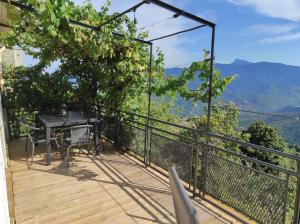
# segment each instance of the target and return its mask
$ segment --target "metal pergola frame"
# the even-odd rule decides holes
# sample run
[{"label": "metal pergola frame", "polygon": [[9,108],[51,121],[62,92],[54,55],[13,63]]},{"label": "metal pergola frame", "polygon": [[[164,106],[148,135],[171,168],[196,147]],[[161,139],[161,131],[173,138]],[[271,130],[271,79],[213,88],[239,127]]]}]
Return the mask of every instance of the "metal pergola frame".
[{"label": "metal pergola frame", "polygon": [[[148,111],[147,115],[150,119],[151,115],[151,96],[152,68],[153,46],[153,42],[159,40],[163,39],[183,33],[192,31],[206,26],[210,27],[212,31],[211,34],[211,38],[210,61],[210,75],[209,79],[208,102],[207,125],[208,131],[210,128],[211,111],[212,103],[212,90],[213,74],[214,54],[215,30],[216,24],[190,13],[171,5],[159,0],[143,0],[143,1],[133,6],[119,14],[107,21],[99,25],[97,28],[100,29],[104,26],[124,15],[131,12],[135,12],[135,10],[145,4],[153,4],[168,11],[175,13],[176,17],[181,16],[201,24],[197,26],[189,29],[180,31],[159,37],[153,38],[145,42],[150,46],[149,72],[148,91]],[[148,121],[149,124],[149,118]],[[136,40],[139,41],[141,40]]]},{"label": "metal pergola frame", "polygon": [[[122,16],[128,13],[133,12],[142,5],[147,4],[153,4],[161,8],[163,8],[171,12],[175,13],[176,17],[181,16],[201,24],[197,26],[192,28],[167,35],[155,38],[148,40],[144,40],[139,38],[135,38],[132,40],[139,42],[139,43],[148,45],[150,48],[149,71],[148,92],[148,102],[147,127],[149,127],[149,123],[151,119],[151,93],[152,71],[153,44],[153,42],[183,33],[198,29],[206,26],[211,29],[211,35],[210,58],[210,74],[209,78],[208,101],[207,124],[208,132],[210,129],[211,112],[212,104],[212,94],[213,72],[214,56],[215,40],[215,36],[216,24],[185,11],[166,3],[159,0],[144,0],[139,3],[133,6],[105,22],[97,26],[92,26],[88,24],[73,20],[69,20],[70,23],[98,32],[101,32],[101,28],[106,25],[112,22]],[[0,0],[0,2],[7,3],[24,10],[34,11],[33,7],[30,5],[22,3],[18,1]],[[299,223],[300,219],[300,192],[297,191],[296,201],[296,205],[294,211],[294,223]],[[116,36],[121,38],[125,38],[125,35],[112,31],[112,34]],[[6,27],[10,27],[9,25],[0,23],[0,26]],[[300,182],[298,179],[297,188],[300,189]],[[298,163],[297,171],[300,171],[300,163]],[[148,161],[145,161],[147,165]]]},{"label": "metal pergola frame", "polygon": [[[153,4],[170,12],[175,13],[176,17],[174,18],[181,16],[201,24],[192,28],[180,31],[174,33],[159,37],[148,40],[144,40],[139,38],[134,38],[133,40],[142,44],[148,45],[150,49],[149,70],[148,93],[148,101],[147,116],[151,118],[151,98],[152,68],[153,46],[153,42],[173,36],[183,33],[189,32],[200,28],[207,27],[211,28],[211,35],[210,58],[210,74],[209,78],[208,101],[207,124],[207,129],[210,130],[211,111],[212,105],[212,94],[213,72],[214,56],[215,38],[215,34],[216,24],[195,15],[178,8],[172,5],[166,3],[160,0],[144,0],[139,3],[122,12],[105,22],[97,26],[93,26],[88,24],[73,20],[69,20],[70,23],[79,26],[98,32],[101,32],[101,28],[110,23],[114,21],[124,15],[131,12],[135,12],[135,10],[145,4]],[[0,2],[10,4],[23,10],[26,10],[34,12],[34,8],[30,5],[22,3],[18,1],[0,0]],[[112,34],[118,37],[125,38],[125,35],[112,31]],[[0,24],[2,26],[9,27],[9,25],[4,24]]]}]

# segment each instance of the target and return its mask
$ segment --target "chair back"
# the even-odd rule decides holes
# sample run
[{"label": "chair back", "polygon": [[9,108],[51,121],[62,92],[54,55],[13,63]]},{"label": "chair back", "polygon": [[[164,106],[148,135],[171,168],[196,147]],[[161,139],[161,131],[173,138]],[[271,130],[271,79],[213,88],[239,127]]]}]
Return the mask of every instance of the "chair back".
[{"label": "chair back", "polygon": [[72,144],[88,143],[90,141],[91,129],[94,126],[90,125],[80,125],[76,126],[72,126],[70,129],[70,131],[71,137],[70,135],[71,143]]},{"label": "chair back", "polygon": [[185,190],[177,174],[176,170],[174,166],[171,166],[169,170],[169,180],[172,192],[172,193],[174,208],[176,216],[177,224],[199,224],[199,218],[198,213],[193,204],[191,200]]}]

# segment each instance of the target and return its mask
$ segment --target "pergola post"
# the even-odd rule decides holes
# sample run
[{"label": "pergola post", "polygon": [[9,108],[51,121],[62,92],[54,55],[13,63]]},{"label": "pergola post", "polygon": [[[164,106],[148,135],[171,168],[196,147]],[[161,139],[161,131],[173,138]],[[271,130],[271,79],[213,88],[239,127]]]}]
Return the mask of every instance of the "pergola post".
[{"label": "pergola post", "polygon": [[210,131],[211,114],[212,102],[212,90],[213,78],[214,60],[214,51],[215,43],[214,45],[215,39],[215,25],[213,25],[212,28],[211,42],[210,59],[210,72],[209,81],[208,98],[208,104],[207,121],[207,131]]},{"label": "pergola post", "polygon": [[151,139],[150,141],[151,135],[151,129],[149,128],[150,124],[151,112],[151,99],[152,91],[151,93],[152,77],[152,71],[153,53],[153,44],[149,44],[150,48],[149,68],[148,87],[148,99],[147,118],[147,123],[145,135],[145,165],[150,164],[150,157],[149,159],[151,148],[151,143],[150,145]]}]

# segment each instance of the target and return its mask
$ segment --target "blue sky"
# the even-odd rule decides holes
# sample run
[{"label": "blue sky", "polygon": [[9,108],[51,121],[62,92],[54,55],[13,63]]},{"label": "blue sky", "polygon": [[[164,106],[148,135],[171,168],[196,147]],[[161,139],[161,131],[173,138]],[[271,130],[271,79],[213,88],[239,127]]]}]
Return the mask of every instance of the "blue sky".
[{"label": "blue sky", "polygon": [[[216,61],[222,63],[229,63],[238,58],[254,62],[263,61],[277,62],[300,66],[300,0],[191,0],[164,0],[167,2],[192,13],[217,23],[216,34]],[[163,50],[167,67],[172,67],[185,65],[202,58],[202,50],[210,47],[210,33],[208,28],[204,28],[190,33],[181,35],[164,40],[155,42],[155,47],[159,47]],[[146,26],[150,33],[150,37],[156,37],[195,26],[197,24],[183,18],[169,19],[173,14],[150,4],[139,8],[136,13],[139,28]],[[139,2],[139,0],[112,0],[111,12],[120,12]],[[92,0],[90,1],[98,10],[103,4],[105,0]],[[25,64],[31,63],[31,58],[25,57]],[[83,4],[85,0],[73,0],[78,4]],[[162,20],[164,21],[154,25],[150,25]],[[132,12],[129,16],[133,17]]]}]

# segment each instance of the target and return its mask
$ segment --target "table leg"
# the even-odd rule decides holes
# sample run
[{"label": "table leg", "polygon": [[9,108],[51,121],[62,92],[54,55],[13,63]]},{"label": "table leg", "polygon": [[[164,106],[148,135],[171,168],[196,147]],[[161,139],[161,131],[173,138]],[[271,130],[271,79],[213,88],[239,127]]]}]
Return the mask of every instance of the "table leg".
[{"label": "table leg", "polygon": [[51,128],[46,128],[46,137],[47,153],[47,165],[50,165],[51,163]]}]

